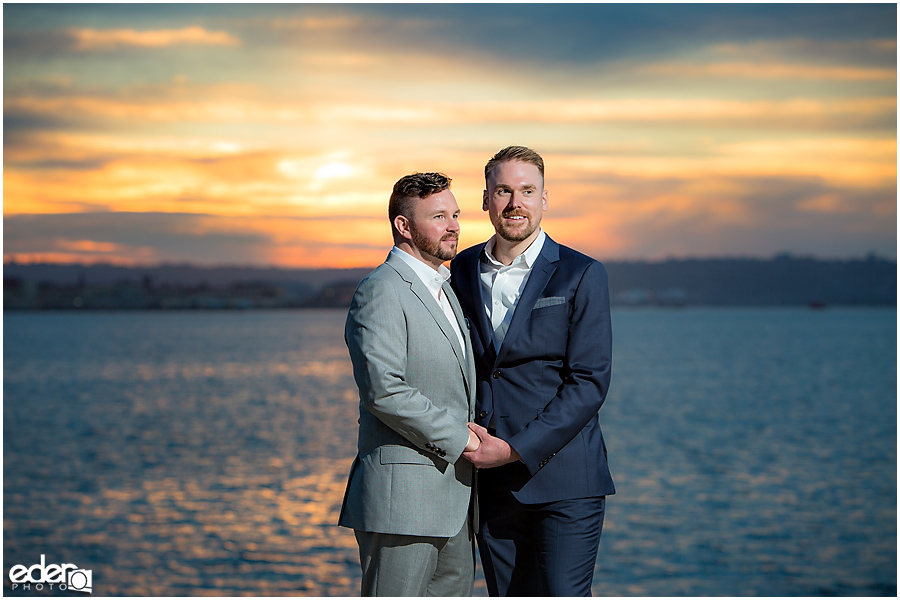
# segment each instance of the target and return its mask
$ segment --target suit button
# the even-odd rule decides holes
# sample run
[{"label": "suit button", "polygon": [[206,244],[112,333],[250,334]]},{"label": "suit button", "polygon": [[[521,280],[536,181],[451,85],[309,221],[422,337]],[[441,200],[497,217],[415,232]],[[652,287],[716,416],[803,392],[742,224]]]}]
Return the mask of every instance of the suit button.
[{"label": "suit button", "polygon": [[495,370],[492,374],[492,376],[495,380],[496,379],[500,378],[501,374],[499,370]]},{"label": "suit button", "polygon": [[481,411],[479,414],[479,418],[483,418],[482,419],[486,417],[488,413],[485,411]]}]

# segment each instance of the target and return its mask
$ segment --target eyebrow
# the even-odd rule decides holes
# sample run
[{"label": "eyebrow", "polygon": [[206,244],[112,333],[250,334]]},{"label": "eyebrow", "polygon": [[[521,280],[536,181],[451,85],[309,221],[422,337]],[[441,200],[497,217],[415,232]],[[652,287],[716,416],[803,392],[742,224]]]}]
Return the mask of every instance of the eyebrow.
[{"label": "eyebrow", "polygon": [[[514,188],[507,184],[497,184],[495,189],[511,190]],[[537,189],[536,185],[530,184],[523,185],[523,189]]]}]

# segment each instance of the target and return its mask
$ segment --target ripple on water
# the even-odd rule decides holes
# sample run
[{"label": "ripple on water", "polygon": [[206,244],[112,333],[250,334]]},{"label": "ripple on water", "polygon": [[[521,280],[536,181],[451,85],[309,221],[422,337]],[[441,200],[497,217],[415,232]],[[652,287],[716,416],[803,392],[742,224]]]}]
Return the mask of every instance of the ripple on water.
[{"label": "ripple on water", "polygon": [[[98,595],[266,595],[357,596],[360,572],[353,532],[335,526],[350,463],[355,452],[358,398],[342,337],[343,311],[4,314],[4,567],[34,563],[45,553],[48,563],[69,562],[92,570]],[[614,313],[615,365],[612,387],[601,416],[618,494],[610,499],[593,586],[595,595],[686,596],[723,595],[896,595],[896,311],[705,310],[645,311]],[[475,595],[486,595],[480,575]]]}]

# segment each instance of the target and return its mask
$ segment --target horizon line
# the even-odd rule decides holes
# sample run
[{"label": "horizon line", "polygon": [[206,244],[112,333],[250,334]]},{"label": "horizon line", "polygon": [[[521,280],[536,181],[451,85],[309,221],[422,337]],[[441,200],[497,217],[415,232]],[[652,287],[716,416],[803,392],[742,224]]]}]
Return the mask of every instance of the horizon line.
[{"label": "horizon line", "polygon": [[[272,264],[244,264],[228,263],[210,264],[185,261],[167,261],[155,263],[121,263],[101,261],[81,262],[17,262],[14,256],[3,259],[3,266],[31,267],[38,266],[83,268],[100,267],[107,267],[129,269],[152,269],[168,267],[206,269],[247,269],[301,271],[374,269],[379,265],[363,265],[352,267],[339,266],[297,267]],[[664,258],[622,258],[606,259],[599,262],[607,264],[642,263],[655,264],[675,262],[744,260],[745,261],[810,260],[824,262],[865,262],[872,261],[897,262],[897,256],[881,255],[873,251],[868,252],[863,255],[841,256],[825,256],[810,254],[804,254],[782,251],[768,256],[740,254],[668,256]]]}]

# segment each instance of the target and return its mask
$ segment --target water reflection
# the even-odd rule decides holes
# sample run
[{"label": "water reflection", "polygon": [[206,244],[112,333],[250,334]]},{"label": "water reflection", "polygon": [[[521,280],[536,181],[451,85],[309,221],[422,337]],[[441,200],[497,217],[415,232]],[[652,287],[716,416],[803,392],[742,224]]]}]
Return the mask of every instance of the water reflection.
[{"label": "water reflection", "polygon": [[[5,469],[5,570],[18,563],[30,565],[46,553],[48,563],[70,562],[93,571],[95,593],[106,595],[357,595],[359,566],[353,533],[335,526],[350,462],[355,452],[356,390],[340,334],[343,314],[329,313],[285,313],[283,320],[259,319],[252,315],[162,315],[152,327],[122,315],[89,316],[65,329],[52,325],[58,315],[40,315],[50,322],[28,322],[7,328],[4,387]],[[231,359],[236,339],[241,341],[239,360]]]},{"label": "water reflection", "polygon": [[[65,494],[41,508],[66,516],[30,523],[31,532],[18,527],[36,507],[24,509],[23,497],[11,497],[7,503],[7,537],[15,539],[30,532],[29,545],[57,555],[65,552],[66,560],[93,568],[95,589],[109,595],[206,595],[213,591],[241,595],[355,595],[356,545],[352,534],[334,527],[343,489],[345,461],[323,459],[309,460],[310,475],[283,479],[275,463],[257,473],[245,472],[194,481],[174,477],[144,482],[141,486],[100,490],[95,494]],[[37,536],[36,526],[47,532]],[[28,552],[23,548],[16,555]]]},{"label": "water reflection", "polygon": [[[4,573],[16,564],[69,562],[93,571],[94,595],[166,596],[233,595],[356,596],[359,589],[359,565],[353,532],[335,526],[349,466],[355,453],[358,398],[343,340],[343,310],[252,313],[58,313],[4,314]],[[679,596],[734,595],[896,595],[896,311],[695,311],[614,313],[617,363],[610,395],[601,415],[618,493],[609,503],[593,590],[595,595]],[[475,595],[487,595],[479,575]]]}]

